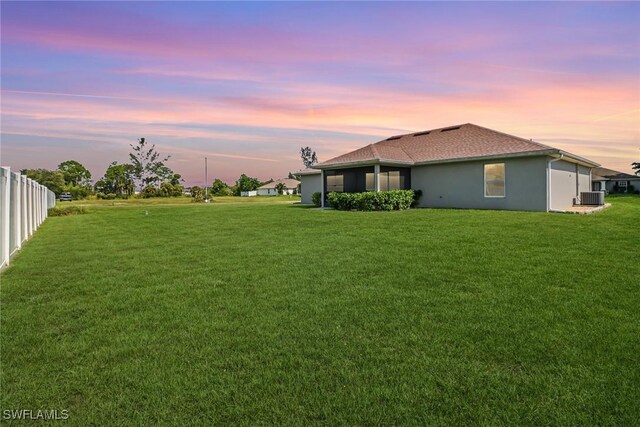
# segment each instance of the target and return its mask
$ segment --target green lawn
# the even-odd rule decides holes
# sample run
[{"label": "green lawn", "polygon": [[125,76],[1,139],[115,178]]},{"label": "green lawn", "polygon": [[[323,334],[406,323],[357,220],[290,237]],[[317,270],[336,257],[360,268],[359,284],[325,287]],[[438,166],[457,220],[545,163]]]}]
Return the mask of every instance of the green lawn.
[{"label": "green lawn", "polygon": [[[116,199],[108,200],[91,198],[82,200],[75,200],[71,202],[58,202],[58,206],[66,206],[70,205],[83,206],[111,206],[160,205],[193,204],[193,198],[188,196],[182,196],[178,197],[142,198],[133,197],[126,199]],[[211,198],[213,204],[226,204],[231,203],[235,204],[242,203],[274,203],[279,202],[288,203],[300,201],[300,196],[287,195],[281,196],[260,196],[248,197],[226,196],[220,197],[216,196]]]},{"label": "green lawn", "polygon": [[640,197],[618,197],[611,208],[593,215],[457,210],[418,210],[368,213],[319,210],[286,203],[199,204],[90,207],[87,215],[49,218],[1,277],[1,409],[69,409],[68,425],[213,425],[217,424],[336,425],[636,425],[640,419]]}]

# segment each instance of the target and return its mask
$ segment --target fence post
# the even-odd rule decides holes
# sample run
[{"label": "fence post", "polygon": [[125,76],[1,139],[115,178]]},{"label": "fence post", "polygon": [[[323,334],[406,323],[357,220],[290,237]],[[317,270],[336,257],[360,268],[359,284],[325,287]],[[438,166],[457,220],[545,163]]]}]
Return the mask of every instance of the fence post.
[{"label": "fence post", "polygon": [[10,214],[10,168],[6,167],[2,167],[0,170],[0,255],[1,257],[0,266],[5,266],[9,264],[10,252],[10,226],[9,222]]},{"label": "fence post", "polygon": [[12,172],[10,175],[10,216],[9,220],[10,228],[10,256],[21,247],[21,200],[20,201],[21,193],[21,181],[19,173]]}]

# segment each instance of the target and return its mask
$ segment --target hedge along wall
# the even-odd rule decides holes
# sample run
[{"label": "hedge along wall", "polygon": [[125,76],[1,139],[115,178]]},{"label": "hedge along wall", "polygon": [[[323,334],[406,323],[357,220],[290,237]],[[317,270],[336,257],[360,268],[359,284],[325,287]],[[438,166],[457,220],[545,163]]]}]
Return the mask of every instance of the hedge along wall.
[{"label": "hedge along wall", "polygon": [[413,190],[393,190],[391,191],[352,193],[344,193],[334,192],[328,193],[327,198],[330,206],[338,210],[385,211],[409,209],[414,202],[416,195]]},{"label": "hedge along wall", "polygon": [[0,172],[0,244],[1,260],[0,269],[10,264],[10,258],[35,231],[47,217],[47,208],[55,206],[55,194],[44,186],[39,184],[35,181],[19,174],[11,172],[9,167],[1,167]]}]

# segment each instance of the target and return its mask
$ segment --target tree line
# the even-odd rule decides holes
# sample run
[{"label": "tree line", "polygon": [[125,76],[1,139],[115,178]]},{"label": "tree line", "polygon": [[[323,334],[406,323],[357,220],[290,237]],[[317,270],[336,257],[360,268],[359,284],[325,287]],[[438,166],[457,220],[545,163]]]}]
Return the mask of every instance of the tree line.
[{"label": "tree line", "polygon": [[137,190],[143,197],[164,197],[181,196],[184,190],[181,175],[173,172],[165,163],[171,156],[162,157],[153,144],[149,145],[145,138],[140,138],[136,144],[130,144],[132,150],[129,155],[130,162],[119,164],[115,161],[110,164],[102,177],[94,184],[89,170],[76,160],[69,160],[61,163],[56,170],[38,169],[23,169],[21,173],[47,187],[58,196],[64,192],[69,192],[74,199],[82,199],[94,194],[99,198],[108,199],[127,198],[133,195]]},{"label": "tree line", "polygon": [[[136,144],[130,144],[129,163],[119,163],[115,161],[110,164],[101,178],[93,183],[91,172],[77,160],[68,160],[59,164],[56,170],[38,169],[22,169],[21,173],[47,187],[58,196],[64,192],[70,193],[74,199],[83,199],[91,195],[104,199],[129,198],[137,192],[143,197],[174,197],[183,195],[185,191],[181,175],[173,172],[166,164],[171,155],[163,156],[156,150],[154,143],[150,145],[146,138],[140,138]],[[191,196],[198,200],[203,199],[208,196],[238,196],[243,192],[253,191],[266,184],[273,182],[273,178],[263,182],[244,173],[231,185],[216,177],[209,188],[195,186],[190,189]],[[300,153],[303,165],[308,168],[317,163],[317,154],[308,147],[302,147]],[[285,191],[285,185],[281,183],[275,188],[281,194]],[[296,175],[289,171],[288,178],[297,179]]]}]

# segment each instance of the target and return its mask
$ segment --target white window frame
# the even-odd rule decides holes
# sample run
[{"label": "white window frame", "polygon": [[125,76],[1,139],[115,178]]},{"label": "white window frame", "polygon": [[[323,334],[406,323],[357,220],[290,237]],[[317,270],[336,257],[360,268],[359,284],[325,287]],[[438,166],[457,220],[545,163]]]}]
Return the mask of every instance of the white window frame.
[{"label": "white window frame", "polygon": [[[506,163],[504,162],[498,162],[496,163],[484,163],[483,166],[483,194],[485,198],[505,198],[506,196]],[[503,165],[504,175],[504,193],[503,195],[495,196],[487,195],[487,190],[486,186],[487,182],[486,175],[486,167],[489,166],[495,165],[499,165],[501,164]]]},{"label": "white window frame", "polygon": [[618,181],[618,187],[621,188],[626,188],[624,189],[628,188],[628,184],[627,181]]}]

